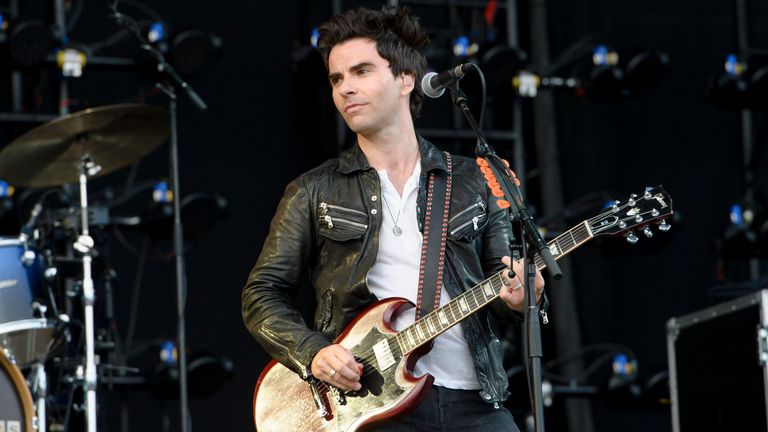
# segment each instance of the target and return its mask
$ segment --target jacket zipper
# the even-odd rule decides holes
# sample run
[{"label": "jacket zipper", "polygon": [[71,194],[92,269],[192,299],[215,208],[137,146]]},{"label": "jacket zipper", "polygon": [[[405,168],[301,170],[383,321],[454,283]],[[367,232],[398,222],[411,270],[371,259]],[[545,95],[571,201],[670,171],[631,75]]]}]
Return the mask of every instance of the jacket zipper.
[{"label": "jacket zipper", "polygon": [[482,207],[484,210],[484,206],[479,202],[475,203],[469,207],[461,211],[449,220],[449,224],[461,216],[477,207]]},{"label": "jacket zipper", "polygon": [[455,235],[455,233],[461,231],[462,229],[470,224],[473,224],[474,230],[476,232],[479,228],[479,222],[480,218],[479,216],[475,216],[470,220],[464,223],[455,229],[451,231],[451,235]]},{"label": "jacket zipper", "polygon": [[321,202],[319,205],[321,209],[326,211],[329,209],[334,209],[353,213],[358,214],[362,216],[367,218],[367,214],[364,212],[354,209],[352,209],[335,205],[324,203],[326,202]]},{"label": "jacket zipper", "polygon": [[329,215],[327,215],[322,218],[327,224],[328,228],[331,229],[334,227],[334,222],[339,222],[361,228],[367,231],[368,225],[348,220],[349,219],[339,218],[337,217],[335,218]]}]

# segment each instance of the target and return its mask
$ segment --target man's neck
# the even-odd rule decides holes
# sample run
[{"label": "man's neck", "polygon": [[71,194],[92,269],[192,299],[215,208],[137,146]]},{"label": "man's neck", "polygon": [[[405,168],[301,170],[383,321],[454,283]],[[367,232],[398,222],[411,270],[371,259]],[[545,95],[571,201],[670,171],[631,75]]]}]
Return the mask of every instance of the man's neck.
[{"label": "man's neck", "polygon": [[405,184],[410,177],[419,158],[419,149],[418,140],[411,123],[409,130],[391,131],[383,131],[371,138],[358,133],[358,142],[370,165],[378,171],[385,170],[390,180],[401,196]]}]

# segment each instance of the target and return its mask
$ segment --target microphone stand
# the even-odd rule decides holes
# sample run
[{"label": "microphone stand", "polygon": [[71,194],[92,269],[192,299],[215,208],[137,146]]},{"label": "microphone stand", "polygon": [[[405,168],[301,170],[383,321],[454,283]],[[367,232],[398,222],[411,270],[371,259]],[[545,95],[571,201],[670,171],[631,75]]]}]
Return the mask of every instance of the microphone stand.
[{"label": "microphone stand", "polygon": [[547,244],[533,221],[532,215],[525,205],[517,179],[505,163],[498,157],[485,138],[468,106],[466,96],[460,88],[457,79],[449,88],[453,102],[461,111],[478,139],[476,155],[486,161],[511,209],[511,216],[521,224],[523,235],[522,250],[524,262],[524,278],[525,306],[524,311],[527,335],[529,366],[529,384],[531,388],[531,404],[534,415],[536,432],[544,432],[544,424],[541,362],[542,354],[541,331],[538,319],[539,309],[535,296],[535,284],[536,266],[533,254],[528,254],[528,244],[536,248],[554,279],[562,278],[562,272],[551,253]]},{"label": "microphone stand", "polygon": [[111,8],[113,17],[119,25],[127,29],[139,42],[139,47],[149,53],[157,61],[157,70],[165,75],[172,84],[168,85],[158,82],[155,86],[169,98],[170,122],[171,129],[170,138],[171,180],[172,184],[174,217],[173,234],[177,289],[177,313],[178,345],[177,343],[180,393],[181,432],[187,432],[191,431],[191,419],[189,414],[188,391],[188,377],[186,355],[185,311],[187,290],[187,285],[183,241],[183,229],[181,220],[179,176],[178,145],[177,116],[177,99],[175,88],[183,89],[194,106],[201,111],[206,111],[208,106],[189,84],[180,77],[173,66],[167,62],[164,54],[145,40],[136,23],[133,19],[120,13],[114,4]]}]

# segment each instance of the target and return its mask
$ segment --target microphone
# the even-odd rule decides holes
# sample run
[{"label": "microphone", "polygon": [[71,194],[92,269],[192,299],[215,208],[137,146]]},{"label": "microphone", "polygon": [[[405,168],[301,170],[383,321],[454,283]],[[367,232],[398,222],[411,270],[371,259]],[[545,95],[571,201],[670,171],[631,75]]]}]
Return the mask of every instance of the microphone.
[{"label": "microphone", "polygon": [[466,75],[471,68],[475,67],[475,65],[471,63],[465,63],[440,73],[430,72],[424,75],[421,82],[421,87],[424,94],[431,98],[439,98],[444,93],[445,89]]}]

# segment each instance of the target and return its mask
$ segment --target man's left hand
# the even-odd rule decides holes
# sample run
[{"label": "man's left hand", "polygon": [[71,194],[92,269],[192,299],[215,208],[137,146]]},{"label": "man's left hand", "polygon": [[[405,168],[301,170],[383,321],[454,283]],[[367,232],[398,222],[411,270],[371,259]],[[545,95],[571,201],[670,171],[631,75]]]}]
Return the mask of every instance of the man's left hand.
[{"label": "man's left hand", "polygon": [[[500,292],[500,296],[503,302],[511,309],[521,313],[524,313],[524,300],[523,279],[524,270],[522,261],[513,260],[508,256],[504,256],[501,261],[510,269],[514,272],[514,277],[510,278],[507,271],[504,271],[502,276],[503,282]],[[536,299],[537,303],[540,301],[544,288],[545,283],[540,271],[536,271],[535,285]]]}]

